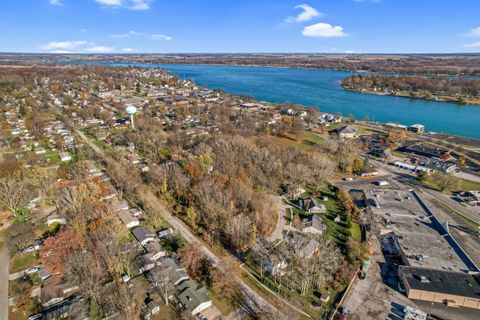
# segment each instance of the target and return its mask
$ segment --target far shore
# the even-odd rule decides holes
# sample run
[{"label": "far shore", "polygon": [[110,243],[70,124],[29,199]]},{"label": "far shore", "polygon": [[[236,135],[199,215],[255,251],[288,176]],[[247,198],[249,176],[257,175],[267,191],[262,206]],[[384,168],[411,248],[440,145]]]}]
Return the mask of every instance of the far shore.
[{"label": "far shore", "polygon": [[447,96],[435,96],[431,98],[424,96],[417,96],[419,97],[412,96],[407,92],[400,92],[386,93],[382,91],[377,91],[357,89],[351,88],[345,86],[341,86],[346,90],[359,93],[370,94],[384,96],[391,96],[407,98],[419,100],[431,101],[440,102],[454,103],[459,105],[480,106],[480,98],[465,98],[463,102],[458,101],[457,97]]}]

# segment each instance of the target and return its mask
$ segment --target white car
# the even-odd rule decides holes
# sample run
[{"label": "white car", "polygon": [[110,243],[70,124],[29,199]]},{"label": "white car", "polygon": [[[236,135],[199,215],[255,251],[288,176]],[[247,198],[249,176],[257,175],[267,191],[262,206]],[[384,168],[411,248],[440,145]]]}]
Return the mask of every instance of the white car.
[{"label": "white car", "polygon": [[32,245],[27,247],[22,251],[26,253],[34,252],[36,250],[34,246],[33,247]]},{"label": "white car", "polygon": [[29,274],[35,273],[39,271],[40,269],[40,267],[36,266],[34,267],[32,267],[27,270],[26,273]]}]

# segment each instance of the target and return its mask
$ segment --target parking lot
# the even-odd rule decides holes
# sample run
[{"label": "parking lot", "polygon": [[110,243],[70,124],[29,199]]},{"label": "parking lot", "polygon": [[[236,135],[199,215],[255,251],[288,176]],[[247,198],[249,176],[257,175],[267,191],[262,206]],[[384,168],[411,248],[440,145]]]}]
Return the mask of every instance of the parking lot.
[{"label": "parking lot", "polygon": [[[372,257],[372,261],[365,280],[361,280],[357,279],[344,303],[344,307],[348,308],[349,312],[346,318],[354,320],[375,319],[387,319],[392,311],[401,306],[409,305],[414,307],[414,304],[403,294],[392,288],[398,282],[396,272],[392,267],[391,263],[387,261],[381,251],[379,242],[376,238],[372,237],[372,242],[375,253]],[[383,279],[387,279],[390,285],[385,283]]]}]

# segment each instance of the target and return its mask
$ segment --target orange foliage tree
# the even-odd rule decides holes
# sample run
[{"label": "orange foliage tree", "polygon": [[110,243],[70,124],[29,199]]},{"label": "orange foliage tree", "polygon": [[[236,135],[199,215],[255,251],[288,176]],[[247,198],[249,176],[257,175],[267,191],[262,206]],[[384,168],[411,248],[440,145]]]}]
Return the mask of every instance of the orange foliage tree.
[{"label": "orange foliage tree", "polygon": [[85,240],[80,234],[70,230],[66,230],[57,234],[55,237],[49,237],[41,248],[40,253],[41,258],[46,270],[53,273],[59,274],[63,274],[64,270],[64,264],[67,257],[72,253],[85,247]]}]

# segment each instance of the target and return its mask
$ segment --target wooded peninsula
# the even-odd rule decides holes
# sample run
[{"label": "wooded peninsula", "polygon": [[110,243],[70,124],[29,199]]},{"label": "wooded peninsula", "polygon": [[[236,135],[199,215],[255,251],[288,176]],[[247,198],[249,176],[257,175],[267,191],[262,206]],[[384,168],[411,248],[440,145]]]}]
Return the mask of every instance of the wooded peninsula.
[{"label": "wooded peninsula", "polygon": [[451,102],[466,104],[480,104],[480,79],[453,78],[443,77],[394,76],[377,75],[353,75],[341,81],[343,88],[349,90],[381,95],[391,95],[422,99]]}]

